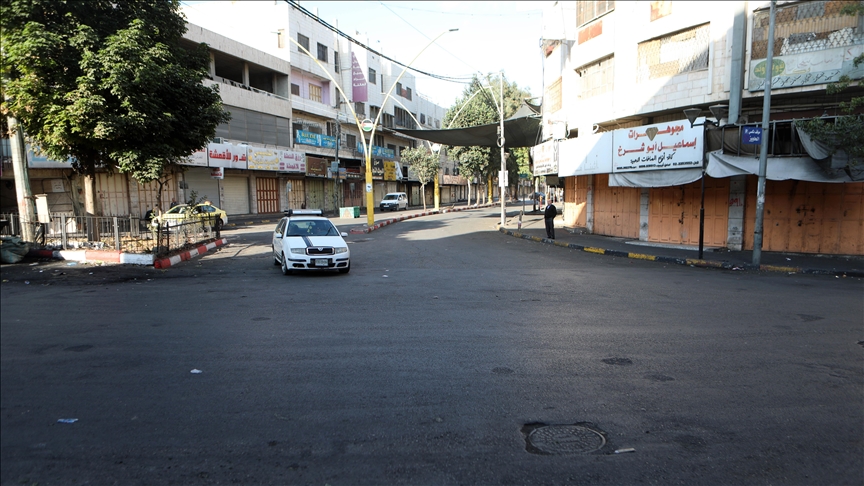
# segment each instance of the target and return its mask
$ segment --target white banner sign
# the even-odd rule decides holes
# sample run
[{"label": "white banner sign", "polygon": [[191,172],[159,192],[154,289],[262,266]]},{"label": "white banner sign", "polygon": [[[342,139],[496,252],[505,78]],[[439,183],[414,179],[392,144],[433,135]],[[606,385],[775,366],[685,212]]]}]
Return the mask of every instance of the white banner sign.
[{"label": "white banner sign", "polygon": [[305,154],[287,150],[283,150],[282,152],[278,170],[280,171],[292,173],[301,173],[305,174],[306,170],[306,161]]},{"label": "white banner sign", "polygon": [[219,167],[237,169],[247,169],[247,145],[236,145],[229,143],[209,143],[207,149],[208,161],[209,167]]},{"label": "white banner sign", "polygon": [[613,135],[612,131],[601,133],[581,136],[573,139],[559,141],[559,177],[612,173]]},{"label": "white banner sign", "polygon": [[558,141],[554,140],[550,140],[532,148],[532,152],[534,169],[534,176],[540,176],[554,174],[558,174]]},{"label": "white banner sign", "polygon": [[681,120],[627,129],[621,129],[613,131],[613,173],[651,170],[701,167],[703,159],[703,125],[691,128],[688,120]]},{"label": "white banner sign", "polygon": [[183,165],[196,166],[207,167],[208,164],[207,159],[207,150],[202,148],[196,151],[186,159],[179,164]]}]

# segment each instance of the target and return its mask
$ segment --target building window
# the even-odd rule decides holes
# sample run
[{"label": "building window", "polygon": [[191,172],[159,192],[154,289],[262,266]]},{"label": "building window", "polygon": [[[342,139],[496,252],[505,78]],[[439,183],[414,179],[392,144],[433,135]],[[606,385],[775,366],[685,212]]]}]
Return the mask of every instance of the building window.
[{"label": "building window", "polygon": [[614,0],[598,0],[594,1],[586,0],[576,2],[577,16],[577,25],[580,26],[589,22],[597,18],[610,11],[614,10],[615,4]]},{"label": "building window", "polygon": [[327,47],[319,43],[317,45],[317,59],[320,61],[324,62],[328,62],[328,56]]},{"label": "building window", "polygon": [[[849,46],[861,43],[862,22],[864,24],[864,14],[846,15],[841,12],[841,2],[821,1],[787,3],[776,6],[774,56],[782,56],[807,53]],[[765,59],[767,56],[769,9],[766,8],[753,13],[752,60]],[[811,58],[804,62],[814,62],[817,58]]]},{"label": "building window", "polygon": [[303,35],[298,33],[297,36],[297,41],[302,47],[308,51],[309,49],[309,38]]},{"label": "building window", "polygon": [[338,51],[334,51],[334,68],[336,73],[340,72],[340,58],[339,53]]},{"label": "building window", "polygon": [[397,95],[402,96],[402,84],[398,82],[397,81],[395,90]]},{"label": "building window", "polygon": [[419,119],[421,123],[422,124],[426,124],[426,115],[421,113]]},{"label": "building window", "polygon": [[377,118],[380,111],[380,107],[370,105],[370,117],[373,121]]},{"label": "building window", "polygon": [[384,113],[381,114],[381,120],[382,118],[381,124],[385,127],[389,128],[393,128],[394,126],[394,116],[390,114]]},{"label": "building window", "polygon": [[376,134],[373,141],[373,145],[380,147],[384,147],[384,136],[380,134]]},{"label": "building window", "polygon": [[280,28],[277,32],[277,48],[282,49],[285,47],[285,30]]},{"label": "building window", "polygon": [[385,93],[384,79],[383,79],[384,77],[382,73],[380,76],[380,93],[383,94]]},{"label": "building window", "polygon": [[653,79],[669,77],[682,73],[708,68],[709,58],[710,24],[702,25],[639,44],[637,50],[637,82]]},{"label": "building window", "polygon": [[549,113],[553,113],[561,109],[562,103],[562,99],[561,88],[562,80],[560,77],[546,89],[544,100],[544,105],[548,104]]},{"label": "building window", "polygon": [[345,134],[345,146],[350,148],[352,149],[356,149],[357,142],[357,138],[355,135],[349,134]]},{"label": "building window", "polygon": [[611,56],[581,67],[575,70],[579,74],[580,90],[580,97],[584,99],[596,96],[613,90],[614,74],[614,57]]},{"label": "building window", "polygon": [[308,99],[318,102],[322,102],[322,90],[321,86],[318,86],[313,84],[309,84],[309,95]]},{"label": "building window", "polygon": [[376,72],[374,69],[370,68],[368,70],[368,75],[369,83],[371,84],[375,84],[377,83],[377,79]]},{"label": "building window", "polygon": [[355,102],[354,107],[355,113],[359,115],[364,115],[365,117],[365,107],[364,103],[360,102]]},{"label": "building window", "polygon": [[299,96],[300,94],[300,86],[296,84],[292,83],[291,86],[291,94]]},{"label": "building window", "polygon": [[416,123],[413,118],[409,112],[398,107],[394,107],[394,116],[396,125],[404,127],[411,129],[416,129]]},{"label": "building window", "polygon": [[406,88],[404,94],[405,92],[404,97],[408,99],[408,100],[412,100],[412,92],[411,88]]}]

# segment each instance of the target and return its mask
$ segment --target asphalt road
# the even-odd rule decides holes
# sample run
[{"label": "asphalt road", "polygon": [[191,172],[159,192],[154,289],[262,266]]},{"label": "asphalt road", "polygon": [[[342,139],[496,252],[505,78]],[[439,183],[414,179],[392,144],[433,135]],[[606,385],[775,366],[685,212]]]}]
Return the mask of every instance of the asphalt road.
[{"label": "asphalt road", "polygon": [[269,253],[271,225],[226,231],[230,245],[167,270],[46,263],[0,267],[0,481],[3,485],[154,484],[514,484],[861,485],[864,481],[864,285],[860,279],[692,268],[591,254],[509,237],[494,230],[499,217],[495,208],[416,218],[348,239],[353,257],[351,274],[282,276]]}]

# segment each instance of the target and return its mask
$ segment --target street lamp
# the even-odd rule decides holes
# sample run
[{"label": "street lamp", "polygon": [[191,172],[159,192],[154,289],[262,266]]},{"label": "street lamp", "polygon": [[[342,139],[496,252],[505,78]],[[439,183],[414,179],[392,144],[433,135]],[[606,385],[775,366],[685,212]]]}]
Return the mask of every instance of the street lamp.
[{"label": "street lamp", "polygon": [[[726,117],[728,113],[728,105],[714,105],[708,108],[717,120],[716,123],[706,118],[702,123],[695,123],[695,120],[701,115],[702,109],[698,108],[690,108],[683,110],[686,117],[690,123],[691,127],[707,125],[718,126],[722,119]],[[703,259],[704,251],[704,220],[705,178],[705,157],[703,149],[701,185],[701,195],[699,225],[698,259]]]},{"label": "street lamp", "polygon": [[[363,145],[366,167],[366,178],[367,223],[370,227],[374,225],[374,195],[372,177],[371,147],[381,114],[394,89],[410,66],[425,50],[446,33],[458,31],[458,29],[451,29],[442,32],[421,49],[409,63],[405,65],[397,78],[392,84],[382,101],[382,108],[370,126],[359,119],[355,110],[351,104],[347,105],[354,116],[355,122],[361,133],[368,132],[369,136],[368,143],[364,135],[360,137]],[[312,60],[316,63],[333,83],[336,88],[346,100],[350,99],[340,85],[325,67],[309,51],[289,35],[288,39]]]}]

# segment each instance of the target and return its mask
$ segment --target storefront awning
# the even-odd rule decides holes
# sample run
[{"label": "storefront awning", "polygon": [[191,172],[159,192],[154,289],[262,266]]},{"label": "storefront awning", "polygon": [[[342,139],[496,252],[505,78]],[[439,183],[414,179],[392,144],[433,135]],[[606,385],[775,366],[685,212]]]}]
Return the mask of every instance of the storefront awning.
[{"label": "storefront awning", "polygon": [[[405,135],[439,144],[453,146],[470,146],[497,147],[499,123],[485,125],[455,129],[437,130],[419,130],[397,129],[393,130]],[[522,107],[511,117],[504,121],[504,148],[531,147],[540,143],[542,134],[542,118],[539,112],[539,108],[524,102]]]},{"label": "storefront awning", "polygon": [[655,170],[631,172],[613,173],[609,175],[609,186],[634,187],[665,187],[688,184],[698,180],[702,177],[702,168],[689,169],[661,170]]},{"label": "storefront awning", "polygon": [[[796,180],[830,183],[855,182],[843,169],[822,169],[818,163],[810,157],[767,157],[766,178],[770,180]],[[708,152],[708,164],[706,172],[709,176],[716,178],[729,177],[739,175],[758,175],[759,165],[759,158],[737,156],[724,154],[720,151]]]}]

